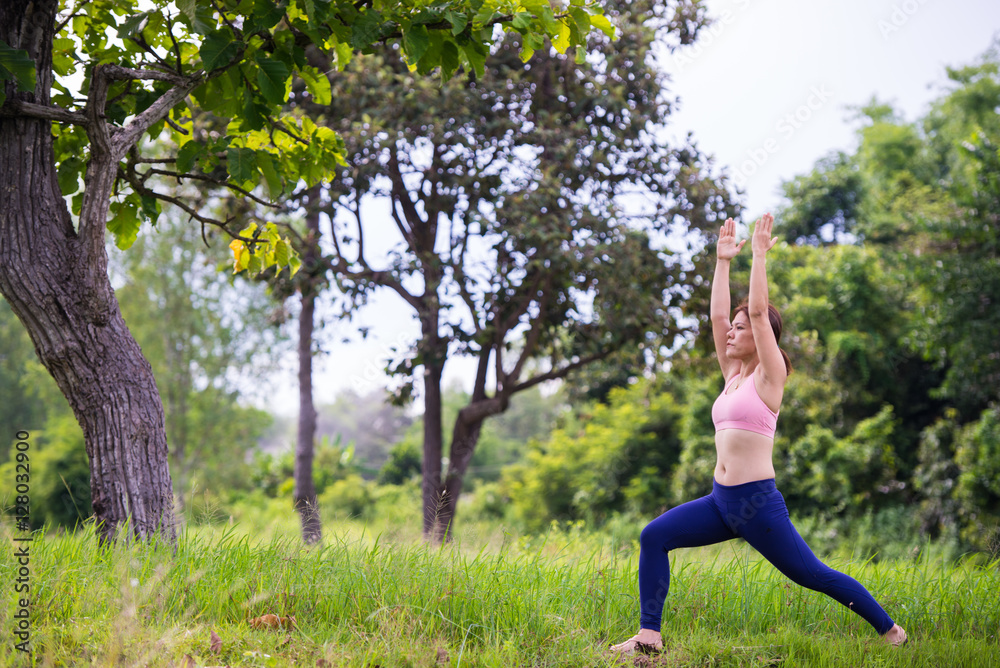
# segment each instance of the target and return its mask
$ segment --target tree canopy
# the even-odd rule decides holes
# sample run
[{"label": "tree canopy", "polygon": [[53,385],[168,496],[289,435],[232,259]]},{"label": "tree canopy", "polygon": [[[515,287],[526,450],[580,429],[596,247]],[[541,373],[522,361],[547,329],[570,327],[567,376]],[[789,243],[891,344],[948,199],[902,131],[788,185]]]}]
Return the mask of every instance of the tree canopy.
[{"label": "tree canopy", "polygon": [[309,52],[322,52],[340,70],[357,54],[387,43],[399,44],[399,56],[420,74],[438,69],[446,80],[460,67],[481,74],[489,47],[504,29],[525,37],[524,55],[546,40],[562,52],[582,46],[590,30],[615,31],[597,6],[577,0],[556,8],[544,0],[454,0],[428,5],[420,1],[346,0],[193,0],[140,2],[136,0],[16,1],[0,5],[0,265],[0,290],[30,334],[41,360],[57,382],[83,428],[92,474],[93,502],[103,538],[111,538],[126,520],[139,538],[164,530],[173,537],[172,494],[162,404],[151,370],[123,320],[108,275],[106,228],[123,249],[134,243],[142,220],[156,221],[162,201],[172,203],[201,225],[216,224],[234,237],[232,249],[237,270],[289,266],[294,273],[297,262],[288,239],[265,214],[239,231],[234,218],[217,219],[164,189],[162,183],[193,181],[221,185],[266,209],[273,200],[332,176],[336,165],[344,163],[343,142],[334,131],[285,105],[293,78],[302,79],[315,100],[329,100],[329,79],[308,62]]}]

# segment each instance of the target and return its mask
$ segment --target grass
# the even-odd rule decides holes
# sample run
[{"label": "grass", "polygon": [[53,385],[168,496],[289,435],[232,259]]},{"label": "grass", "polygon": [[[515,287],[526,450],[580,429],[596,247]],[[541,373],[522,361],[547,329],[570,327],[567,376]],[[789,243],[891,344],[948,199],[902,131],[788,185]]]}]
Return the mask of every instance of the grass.
[{"label": "grass", "polygon": [[[908,632],[912,642],[902,649],[883,647],[866,622],[828,598],[792,585],[748,548],[738,542],[672,553],[673,577],[662,629],[668,651],[653,659],[615,660],[603,650],[609,642],[622,640],[637,629],[636,549],[634,544],[572,526],[537,537],[513,536],[500,528],[470,527],[459,541],[441,548],[425,546],[414,533],[345,522],[327,528],[322,547],[303,548],[288,521],[265,526],[190,527],[181,534],[176,552],[161,546],[123,544],[102,552],[89,533],[37,535],[31,546],[32,628],[33,655],[30,660],[13,649],[13,548],[0,555],[0,626],[7,636],[0,647],[0,665],[77,666],[356,666],[360,667],[557,666],[1000,666],[1000,563],[973,558],[947,562],[930,557],[877,563],[834,557],[826,561],[863,582]],[[296,617],[297,629],[274,631],[252,629],[248,620],[267,613]],[[14,534],[7,527],[0,529],[9,547]],[[222,641],[219,652],[212,651],[212,633]]]}]

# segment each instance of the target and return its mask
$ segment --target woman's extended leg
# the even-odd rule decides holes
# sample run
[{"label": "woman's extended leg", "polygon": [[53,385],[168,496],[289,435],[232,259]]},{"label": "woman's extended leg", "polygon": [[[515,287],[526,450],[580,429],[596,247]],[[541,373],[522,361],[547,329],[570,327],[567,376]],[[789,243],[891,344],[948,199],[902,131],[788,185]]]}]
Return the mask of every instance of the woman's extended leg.
[{"label": "woman's extended leg", "polygon": [[640,603],[640,633],[628,640],[611,648],[615,651],[630,652],[636,649],[661,647],[660,632],[662,612],[669,588],[669,550],[682,547],[694,547],[712,544],[735,538],[735,534],[726,524],[709,495],[673,508],[649,523],[643,530],[640,536],[639,577]]},{"label": "woman's extended leg", "polygon": [[776,490],[766,495],[766,504],[761,504],[754,516],[740,526],[740,533],[749,543],[780,571],[797,584],[828,595],[860,615],[882,636],[896,629],[894,622],[864,586],[852,577],[826,566],[814,554],[791,523],[783,496]]}]

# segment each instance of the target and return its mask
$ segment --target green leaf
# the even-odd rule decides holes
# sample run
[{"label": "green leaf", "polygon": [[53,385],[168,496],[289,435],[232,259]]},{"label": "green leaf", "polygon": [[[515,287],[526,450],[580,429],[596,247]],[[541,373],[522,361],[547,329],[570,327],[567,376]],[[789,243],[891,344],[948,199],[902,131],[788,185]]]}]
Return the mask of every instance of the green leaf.
[{"label": "green leaf", "polygon": [[261,130],[266,124],[267,108],[255,101],[254,96],[250,90],[244,89],[244,99],[242,123],[241,125],[244,130]]},{"label": "green leaf", "polygon": [[299,270],[302,263],[300,258],[295,254],[293,254],[289,261],[288,265],[290,272],[290,276],[294,277]]},{"label": "green leaf", "polygon": [[571,31],[569,25],[563,21],[558,21],[559,27],[556,34],[552,40],[552,45],[560,54],[564,54],[570,46],[570,35]]},{"label": "green leaf", "polygon": [[442,44],[441,55],[441,73],[442,79],[446,81],[450,79],[458,68],[460,63],[458,47],[454,42],[447,40]]},{"label": "green leaf", "polygon": [[137,208],[134,203],[127,200],[123,202],[111,202],[110,211],[111,216],[106,225],[107,229],[114,235],[116,246],[121,250],[127,250],[133,245],[137,238],[140,226]]},{"label": "green leaf", "polygon": [[485,73],[485,63],[487,55],[486,49],[481,44],[475,43],[462,46],[463,51],[471,66],[474,70],[477,77],[482,78]]},{"label": "green leaf", "polygon": [[352,27],[351,44],[355,49],[361,50],[370,46],[379,39],[381,34],[382,22],[382,16],[379,12],[369,8],[363,13],[359,17]]},{"label": "green leaf", "polygon": [[343,70],[353,57],[354,51],[350,44],[343,42],[338,42],[335,48],[337,59],[336,58],[338,71],[343,71]]},{"label": "green leaf", "polygon": [[218,29],[218,20],[214,14],[211,5],[203,4],[198,4],[192,17],[189,19],[192,32],[202,35],[210,35]]},{"label": "green leaf", "polygon": [[332,100],[332,95],[330,81],[324,73],[313,67],[308,67],[300,69],[299,74],[306,83],[307,89],[315,102],[320,105],[329,105]]},{"label": "green leaf", "polygon": [[239,53],[239,42],[233,39],[231,32],[227,30],[219,30],[207,36],[201,45],[199,51],[206,71],[212,71],[228,65]]},{"label": "green leaf", "polygon": [[[13,49],[0,39],[0,81],[15,80],[19,92],[34,92],[36,84],[36,75],[35,64],[25,50]],[[3,86],[0,84],[0,95],[3,95]]]},{"label": "green leaf", "polygon": [[585,37],[591,31],[591,18],[589,13],[582,9],[574,7],[569,10],[569,13],[575,22],[581,36]]},{"label": "green leaf", "polygon": [[62,161],[59,165],[58,170],[58,182],[63,196],[71,195],[79,190],[79,181],[83,165],[83,161],[80,158],[72,157]]},{"label": "green leaf", "polygon": [[193,22],[196,18],[197,0],[175,0],[176,5],[183,15]]},{"label": "green leaf", "polygon": [[445,13],[445,18],[452,26],[452,34],[456,36],[462,33],[468,25],[468,17],[466,14],[450,10]]},{"label": "green leaf", "polygon": [[545,42],[543,36],[533,32],[525,35],[523,41],[525,48],[529,48],[533,51],[543,49]]},{"label": "green leaf", "polygon": [[260,90],[265,99],[276,105],[283,104],[286,100],[286,83],[291,73],[290,69],[283,62],[263,57],[257,57],[258,68],[257,79]]},{"label": "green leaf", "polygon": [[140,12],[140,13],[130,17],[122,25],[118,27],[117,34],[120,39],[132,38],[137,33],[141,31],[141,26],[149,16],[149,12]]},{"label": "green leaf", "polygon": [[282,180],[274,165],[274,160],[270,154],[265,151],[257,151],[257,166],[264,178],[267,186],[269,195],[272,200],[277,199],[281,194],[283,190]]},{"label": "green leaf", "polygon": [[422,25],[415,25],[404,31],[403,44],[404,42],[404,49],[408,62],[413,63],[417,63],[427,51],[430,44],[430,38],[426,26]]},{"label": "green leaf", "polygon": [[551,10],[551,7],[546,0],[522,0],[520,5],[530,12],[536,15],[540,15],[543,11],[547,9]]},{"label": "green leaf", "polygon": [[590,22],[592,26],[597,28],[603,32],[609,39],[615,39],[615,28],[605,16],[597,14],[590,16]]},{"label": "green leaf", "polygon": [[531,15],[526,12],[516,12],[512,18],[511,23],[515,29],[522,33],[531,30]]},{"label": "green leaf", "polygon": [[240,184],[250,180],[253,176],[256,170],[256,150],[238,147],[229,147],[227,150],[227,170],[231,177]]},{"label": "green leaf", "polygon": [[283,240],[279,240],[275,245],[274,257],[275,263],[281,267],[289,266],[288,265],[291,255],[289,244]]},{"label": "green leaf", "polygon": [[546,6],[541,13],[541,21],[546,33],[552,37],[559,34],[561,22],[555,18],[554,14],[550,7]]},{"label": "green leaf", "polygon": [[264,30],[269,30],[279,23],[285,14],[286,2],[280,2],[276,3],[271,0],[255,0],[252,15],[254,22]]},{"label": "green leaf", "polygon": [[145,195],[141,195],[141,214],[152,223],[155,224],[161,212],[161,207],[158,199],[152,196]]},{"label": "green leaf", "polygon": [[203,144],[196,140],[185,142],[179,149],[176,158],[176,166],[179,172],[186,173],[191,171],[199,157],[205,152],[205,148]]},{"label": "green leaf", "polygon": [[255,253],[250,255],[246,267],[251,276],[255,276],[260,273],[263,263],[259,254]]}]

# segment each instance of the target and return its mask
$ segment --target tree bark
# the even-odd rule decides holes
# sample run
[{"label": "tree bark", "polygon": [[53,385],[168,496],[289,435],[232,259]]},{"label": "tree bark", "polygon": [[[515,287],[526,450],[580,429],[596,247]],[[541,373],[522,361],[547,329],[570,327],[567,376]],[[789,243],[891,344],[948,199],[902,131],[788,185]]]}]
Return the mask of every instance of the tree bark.
[{"label": "tree bark", "polygon": [[308,545],[316,544],[322,540],[322,528],[313,473],[314,449],[317,415],[313,400],[312,367],[312,350],[316,293],[314,276],[319,265],[317,248],[319,241],[319,209],[317,200],[320,192],[319,186],[310,190],[306,218],[307,232],[306,237],[307,245],[302,254],[304,277],[300,285],[301,299],[298,348],[299,364],[299,415],[294,474],[295,485],[294,504],[300,516],[303,541]]},{"label": "tree bark", "polygon": [[429,360],[424,363],[424,392],[422,490],[424,516],[423,521],[423,533],[426,540],[437,543],[443,542],[448,532],[448,525],[442,521],[443,502],[442,475],[442,404],[441,383],[443,364]]},{"label": "tree bark", "polygon": [[465,476],[474,454],[485,418],[468,421],[464,420],[460,412],[454,427],[447,473],[441,485],[440,494],[440,508],[438,518],[445,531],[443,540],[451,540],[453,533],[453,524],[457,508],[457,503],[461,493]]},{"label": "tree bark", "polygon": [[[23,117],[0,117],[0,290],[28,332],[41,362],[55,379],[83,429],[90,466],[93,506],[100,542],[107,543],[124,530],[137,539],[147,539],[158,533],[172,544],[176,540],[172,488],[161,398],[149,365],[124,322],[105,270],[94,272],[94,263],[106,267],[107,257],[102,245],[96,258],[94,241],[75,231],[57,182],[50,121]],[[51,52],[57,2],[53,0],[16,0],[0,6],[0,38],[16,49],[25,49],[36,64],[37,84],[35,93],[16,93],[13,83],[6,84],[7,97],[47,106],[52,79]]]}]

